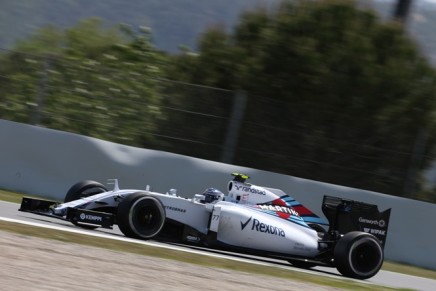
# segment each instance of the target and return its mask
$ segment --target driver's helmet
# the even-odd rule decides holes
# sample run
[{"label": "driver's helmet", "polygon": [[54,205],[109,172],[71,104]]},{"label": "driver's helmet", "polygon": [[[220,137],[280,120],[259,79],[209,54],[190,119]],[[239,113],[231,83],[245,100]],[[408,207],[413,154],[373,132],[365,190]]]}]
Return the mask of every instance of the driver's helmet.
[{"label": "driver's helmet", "polygon": [[214,188],[208,188],[201,194],[204,196],[204,200],[200,201],[202,202],[205,203],[210,203],[223,200],[224,196],[224,194],[220,191]]}]

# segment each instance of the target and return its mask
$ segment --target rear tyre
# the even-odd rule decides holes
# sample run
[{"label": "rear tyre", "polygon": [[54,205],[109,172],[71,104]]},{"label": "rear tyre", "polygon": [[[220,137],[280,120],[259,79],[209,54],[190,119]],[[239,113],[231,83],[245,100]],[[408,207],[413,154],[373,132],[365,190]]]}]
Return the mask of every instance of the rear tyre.
[{"label": "rear tyre", "polygon": [[117,222],[120,229],[123,234],[128,237],[144,239],[151,239],[157,236],[163,227],[165,222],[165,210],[160,200],[152,196],[139,192],[128,195],[120,203],[117,212]]},{"label": "rear tyre", "polygon": [[[64,202],[69,202],[83,198],[108,191],[105,186],[98,182],[89,180],[85,180],[77,183],[72,186],[67,193],[65,197]],[[87,229],[95,229],[99,227],[97,226],[83,224],[79,224],[76,222],[72,221],[73,224],[82,228]]]},{"label": "rear tyre", "polygon": [[336,244],[334,251],[334,261],[337,269],[342,275],[353,278],[360,279],[367,279],[374,276],[380,269],[383,263],[384,256],[382,246],[376,237],[368,233],[358,231],[354,231],[344,235]]},{"label": "rear tyre", "polygon": [[105,186],[98,182],[89,180],[85,180],[77,183],[72,186],[67,193],[65,197],[64,202],[68,202],[80,199],[86,197],[101,193],[108,191]]}]

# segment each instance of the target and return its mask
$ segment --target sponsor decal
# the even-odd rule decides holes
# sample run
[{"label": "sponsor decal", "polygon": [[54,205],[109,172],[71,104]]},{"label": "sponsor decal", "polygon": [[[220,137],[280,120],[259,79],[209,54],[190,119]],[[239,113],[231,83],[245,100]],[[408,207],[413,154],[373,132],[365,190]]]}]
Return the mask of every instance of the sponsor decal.
[{"label": "sponsor decal", "polygon": [[244,229],[251,220],[252,218],[251,216],[244,224],[241,220],[240,224],[241,222],[241,230],[245,230]]},{"label": "sponsor decal", "polygon": [[196,242],[200,241],[200,238],[195,236],[188,235],[186,238],[188,241]]},{"label": "sponsor decal", "polygon": [[305,251],[309,249],[310,248],[307,248],[304,244],[300,243],[297,242],[297,244],[296,242],[293,248],[296,250],[301,250]]},{"label": "sponsor decal", "polygon": [[383,228],[386,227],[386,223],[385,220],[381,219],[381,220],[372,219],[362,218],[364,217],[359,217],[359,222],[362,223],[370,224],[372,225],[376,225]]},{"label": "sponsor decal", "polygon": [[164,207],[168,210],[173,211],[184,213],[186,212],[186,209],[176,207],[170,206],[168,206]]},{"label": "sponsor decal", "polygon": [[95,221],[102,222],[103,218],[100,216],[93,215],[82,213],[80,215],[80,219],[83,220]]},{"label": "sponsor decal", "polygon": [[266,191],[258,189],[256,189],[251,187],[240,185],[236,185],[236,184],[234,185],[238,191],[248,192],[250,193],[262,195],[266,195]]},{"label": "sponsor decal", "polygon": [[386,230],[374,229],[368,228],[364,228],[364,231],[371,234],[376,235],[386,236]]},{"label": "sponsor decal", "polygon": [[257,219],[252,219],[252,217],[251,217],[245,222],[241,222],[241,230],[244,230],[247,225],[252,221],[251,230],[253,230],[259,232],[265,233],[282,237],[285,237],[285,233],[283,229],[270,225],[261,222]]},{"label": "sponsor decal", "polygon": [[293,215],[299,217],[300,217],[299,213],[292,208],[284,206],[274,205],[259,205],[259,207],[263,210],[267,210],[274,211],[287,214]]}]

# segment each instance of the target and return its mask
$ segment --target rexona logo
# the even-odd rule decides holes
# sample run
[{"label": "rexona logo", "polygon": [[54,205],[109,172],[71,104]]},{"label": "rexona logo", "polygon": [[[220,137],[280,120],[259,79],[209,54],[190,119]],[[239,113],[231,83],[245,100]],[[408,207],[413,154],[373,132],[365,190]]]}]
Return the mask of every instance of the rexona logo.
[{"label": "rexona logo", "polygon": [[80,214],[80,219],[82,220],[97,221],[101,222],[103,220],[101,216],[91,215],[83,213]]},{"label": "rexona logo", "polygon": [[253,219],[252,218],[251,216],[246,222],[241,222],[241,230],[244,230],[247,225],[252,221],[251,230],[253,230],[259,232],[265,233],[282,237],[285,237],[285,233],[283,229],[270,225],[263,223],[256,219],[251,220]]}]

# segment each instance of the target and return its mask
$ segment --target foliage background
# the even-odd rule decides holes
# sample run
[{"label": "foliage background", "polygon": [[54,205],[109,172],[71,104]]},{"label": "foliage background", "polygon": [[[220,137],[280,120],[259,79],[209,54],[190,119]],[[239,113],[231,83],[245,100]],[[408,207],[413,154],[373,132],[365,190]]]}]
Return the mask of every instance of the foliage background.
[{"label": "foliage background", "polygon": [[[273,1],[242,14],[231,29],[223,22],[208,26],[198,39],[195,51],[183,46],[177,53],[156,48],[158,36],[171,41],[169,34],[162,37],[159,30],[127,25],[109,25],[107,19],[88,18],[65,30],[66,24],[46,26],[15,45],[12,50],[4,49],[0,57],[1,118],[79,133],[135,146],[151,148],[277,172],[315,180],[429,201],[436,201],[435,191],[424,182],[423,174],[434,159],[435,72],[419,46],[402,27],[351,1],[328,0],[317,2],[286,2],[282,5],[274,6]],[[153,12],[153,16],[170,24],[185,15],[178,9],[174,14],[166,14],[170,9],[147,8],[135,2],[122,7],[114,1],[106,1],[91,7],[81,1],[58,1],[64,4],[63,9],[52,7],[42,10],[55,19],[65,7],[76,5],[77,11],[92,14],[99,9],[120,17],[128,7]],[[13,12],[38,11],[43,3],[6,1],[1,3]],[[210,11],[211,15],[226,7],[204,1],[190,11]],[[190,40],[187,35],[175,33],[185,41]],[[241,0],[239,10],[248,3]],[[194,16],[187,23],[196,24]]]}]

